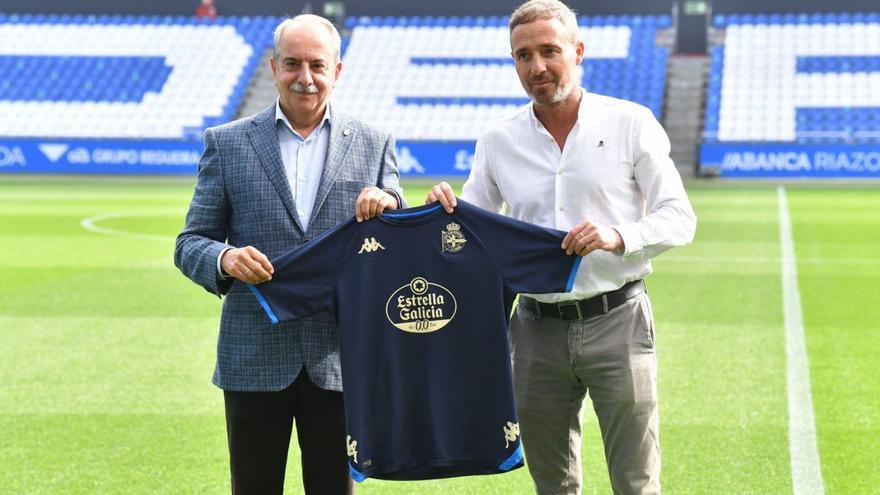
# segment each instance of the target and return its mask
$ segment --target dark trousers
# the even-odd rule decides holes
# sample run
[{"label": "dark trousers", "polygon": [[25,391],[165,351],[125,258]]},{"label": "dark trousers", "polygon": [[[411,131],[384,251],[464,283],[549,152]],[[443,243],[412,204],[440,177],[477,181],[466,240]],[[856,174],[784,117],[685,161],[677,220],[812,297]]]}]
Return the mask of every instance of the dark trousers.
[{"label": "dark trousers", "polygon": [[355,491],[349,472],[346,445],[346,434],[342,393],[320,389],[309,380],[304,369],[291,385],[279,392],[244,392],[224,391],[227,430],[232,480],[232,494],[237,495],[282,495],[292,424],[295,419],[301,455],[302,476],[305,493],[311,495],[351,495]]}]

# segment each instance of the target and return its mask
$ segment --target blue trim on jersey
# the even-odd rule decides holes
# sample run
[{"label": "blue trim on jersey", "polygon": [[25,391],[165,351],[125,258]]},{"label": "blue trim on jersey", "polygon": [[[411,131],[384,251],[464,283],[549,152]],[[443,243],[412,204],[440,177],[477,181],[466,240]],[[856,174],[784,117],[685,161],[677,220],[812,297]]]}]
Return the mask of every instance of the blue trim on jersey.
[{"label": "blue trim on jersey", "polygon": [[359,483],[363,482],[367,477],[367,476],[354,468],[349,461],[349,470],[351,479]]},{"label": "blue trim on jersey", "polygon": [[516,449],[511,455],[511,456],[499,465],[498,468],[501,471],[508,471],[514,467],[519,464],[523,457],[523,451],[521,443]]},{"label": "blue trim on jersey", "polygon": [[574,263],[568,279],[565,292],[570,292],[573,288],[573,287],[579,267],[583,259],[584,258],[576,254],[577,258]]},{"label": "blue trim on jersey", "polygon": [[402,218],[418,216],[422,216],[436,211],[441,208],[442,205],[438,204],[432,207],[418,211],[408,212],[383,212],[382,216],[393,218]]},{"label": "blue trim on jersey", "polygon": [[267,301],[259,291],[254,285],[247,284],[247,286],[255,296],[264,310],[271,320],[273,324],[277,324],[279,320],[272,310]]}]

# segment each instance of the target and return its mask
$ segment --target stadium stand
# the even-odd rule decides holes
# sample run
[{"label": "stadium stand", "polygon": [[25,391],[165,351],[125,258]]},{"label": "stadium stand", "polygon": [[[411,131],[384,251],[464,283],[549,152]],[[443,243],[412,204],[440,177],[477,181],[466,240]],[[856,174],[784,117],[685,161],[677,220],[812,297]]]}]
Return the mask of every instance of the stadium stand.
[{"label": "stadium stand", "polygon": [[880,13],[864,14],[738,14],[714,16],[713,27],[724,30],[723,43],[713,47],[706,110],[704,142],[735,142],[858,143],[875,143],[880,141],[880,47]]},{"label": "stadium stand", "polygon": [[[876,176],[880,168],[880,90],[880,12],[826,14],[723,14],[714,16],[709,34],[710,56],[672,55],[676,30],[668,16],[642,15],[582,16],[578,18],[586,50],[581,81],[589,90],[642,103],[664,122],[672,142],[672,155],[682,175],[690,175],[698,162],[700,173],[727,176]],[[203,129],[261,110],[277,97],[270,72],[265,67],[278,17],[219,16],[215,21],[187,16],[0,14],[0,172],[192,174],[199,155]],[[459,175],[468,172],[475,139],[490,122],[505,116],[527,101],[511,65],[506,16],[365,16],[348,18],[342,31],[345,68],[333,98],[341,108],[396,135],[402,174]]]},{"label": "stadium stand", "polygon": [[0,88],[0,135],[16,137],[60,137],[148,139],[200,139],[203,128],[230,120],[234,115],[261,55],[272,42],[271,32],[278,19],[267,17],[220,17],[215,21],[182,16],[56,15],[0,14]]},{"label": "stadium stand", "polygon": [[[509,113],[527,100],[513,69],[509,51],[509,36],[505,16],[426,17],[371,17],[349,18],[345,24],[351,33],[345,56],[345,73],[334,96],[342,107],[389,130],[402,140],[431,141],[473,141],[488,123]],[[649,107],[659,119],[662,114],[668,47],[655,42],[657,31],[671,27],[669,16],[606,16],[602,17],[579,17],[581,33],[586,45],[586,57],[583,64],[582,83],[591,91],[632,100]]]},{"label": "stadium stand", "polygon": [[[254,74],[271,44],[271,32],[278,19],[263,17],[220,17],[214,22],[193,17],[26,15],[0,15],[0,37],[9,40],[0,50],[0,134],[21,137],[79,137],[166,139],[198,138],[203,128],[233,119]],[[345,109],[395,133],[399,139],[429,141],[474,140],[486,124],[528,101],[511,67],[506,17],[429,17],[351,17],[346,24],[352,33],[345,40],[345,72],[334,98]],[[583,84],[592,91],[637,101],[649,107],[659,118],[662,112],[668,47],[655,44],[656,30],[670,27],[669,16],[611,16],[579,18],[587,55],[583,68]]]},{"label": "stadium stand", "polygon": [[[279,19],[270,17],[218,17],[215,21],[186,16],[0,14],[0,144],[4,158],[0,172],[156,173],[191,174],[199,157],[203,129],[262,110],[278,96],[264,61],[271,54],[272,32]],[[416,17],[348,17],[343,34],[344,73],[334,94],[334,104],[391,132],[397,137],[400,168],[403,174],[447,175],[468,173],[475,140],[487,125],[528,101],[512,67],[506,16]],[[635,101],[649,107],[659,119],[663,111],[671,23],[670,16],[621,15],[578,18],[587,54],[582,66],[582,84],[592,91]]]}]

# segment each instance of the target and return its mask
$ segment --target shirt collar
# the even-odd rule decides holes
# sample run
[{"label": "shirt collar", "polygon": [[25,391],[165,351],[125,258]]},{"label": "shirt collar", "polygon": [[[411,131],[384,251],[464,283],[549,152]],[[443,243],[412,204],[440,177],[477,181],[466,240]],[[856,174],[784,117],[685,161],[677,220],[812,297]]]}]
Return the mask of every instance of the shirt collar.
[{"label": "shirt collar", "polygon": [[578,115],[578,122],[582,121],[585,115],[586,111],[588,105],[586,101],[588,97],[589,93],[582,87],[580,88],[581,94],[581,100],[579,104]]},{"label": "shirt collar", "polygon": [[[298,137],[302,138],[293,128],[287,117],[282,111],[280,105],[280,98],[277,98],[275,108],[275,120],[276,124],[280,121],[292,132]],[[310,138],[313,135],[317,136],[324,127],[331,125],[331,117],[332,111],[330,102],[328,102],[322,120],[316,128],[316,131],[309,135]]]},{"label": "shirt collar", "polygon": [[[584,119],[587,105],[586,102],[588,95],[588,93],[583,87],[580,88],[581,94],[581,101],[579,102],[578,115],[578,119],[575,125],[577,125]],[[546,130],[543,125],[537,118],[534,108],[534,102],[529,102],[529,118],[534,128]]]}]

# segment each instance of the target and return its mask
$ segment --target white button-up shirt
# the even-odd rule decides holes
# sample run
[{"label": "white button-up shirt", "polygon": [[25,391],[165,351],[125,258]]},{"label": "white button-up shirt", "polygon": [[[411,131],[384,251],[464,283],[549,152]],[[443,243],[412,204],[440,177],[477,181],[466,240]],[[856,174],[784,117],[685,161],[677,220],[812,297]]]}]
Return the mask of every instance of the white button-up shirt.
[{"label": "white button-up shirt", "polygon": [[308,136],[304,138],[294,130],[290,122],[280,109],[280,100],[276,100],[276,129],[282,160],[301,226],[305,230],[307,229],[322,175],[329,142],[331,112],[329,102],[326,108],[323,118],[319,124]]},{"label": "white button-up shirt", "polygon": [[530,104],[508,118],[495,123],[477,142],[471,173],[463,188],[462,199],[492,211],[503,211],[510,217],[547,227],[568,231],[584,220],[613,227],[619,232],[625,244],[625,251],[620,255],[598,249],[584,258],[571,293],[534,295],[536,299],[546,302],[586,298],[619,288],[627,282],[646,277],[652,270],[650,259],[672,247],[687,244],[694,238],[696,219],[679,175],[669,155],[670,145],[666,133],[648,109],[634,103],[582,91],[578,118],[561,151],[555,140],[536,117]]}]

